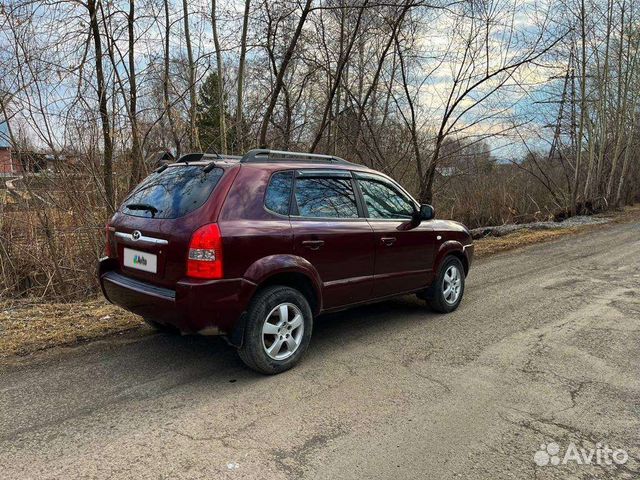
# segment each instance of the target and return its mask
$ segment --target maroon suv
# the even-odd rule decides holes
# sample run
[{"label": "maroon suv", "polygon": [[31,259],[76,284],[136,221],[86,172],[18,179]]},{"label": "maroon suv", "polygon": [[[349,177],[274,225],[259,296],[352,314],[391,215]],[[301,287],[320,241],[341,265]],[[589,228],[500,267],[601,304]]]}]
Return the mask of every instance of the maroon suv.
[{"label": "maroon suv", "polygon": [[296,365],[308,347],[316,315],[414,292],[438,312],[452,312],[460,303],[473,254],[472,239],[467,229],[459,223],[435,219],[431,205],[419,205],[403,188],[386,175],[336,157],[269,150],[252,150],[241,158],[203,154],[188,154],[172,165],[162,167],[145,179],[129,196],[107,226],[106,257],[100,261],[99,277],[104,295],[110,301],[144,317],[145,321],[160,331],[225,335],[249,367],[264,373],[278,373]]}]

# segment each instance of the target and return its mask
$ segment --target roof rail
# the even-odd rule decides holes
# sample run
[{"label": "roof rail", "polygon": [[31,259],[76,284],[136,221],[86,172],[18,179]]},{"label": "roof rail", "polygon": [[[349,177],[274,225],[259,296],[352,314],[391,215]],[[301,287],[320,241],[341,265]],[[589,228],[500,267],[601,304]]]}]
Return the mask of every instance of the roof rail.
[{"label": "roof rail", "polygon": [[240,163],[265,162],[269,162],[304,161],[316,163],[328,163],[351,164],[351,163],[339,157],[328,155],[300,152],[295,152],[265,149],[252,149],[241,158]]},{"label": "roof rail", "polygon": [[178,163],[185,163],[198,161],[202,159],[205,155],[204,153],[189,153],[184,155],[183,155],[175,162]]},{"label": "roof rail", "polygon": [[220,155],[216,153],[214,154],[208,153],[196,152],[182,155],[175,163],[186,163],[199,161],[204,160],[217,160],[221,161],[230,160],[238,160],[242,157],[233,155]]}]

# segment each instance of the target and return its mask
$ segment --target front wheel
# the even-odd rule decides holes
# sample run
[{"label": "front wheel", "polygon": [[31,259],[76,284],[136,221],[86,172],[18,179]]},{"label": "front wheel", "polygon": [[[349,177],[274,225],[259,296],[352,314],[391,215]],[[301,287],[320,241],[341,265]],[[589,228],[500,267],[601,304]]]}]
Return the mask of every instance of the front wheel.
[{"label": "front wheel", "polygon": [[312,313],[307,300],[300,292],[292,288],[283,286],[273,286],[265,289],[258,293],[252,300],[247,312],[247,321],[243,345],[238,350],[239,356],[247,366],[256,371],[266,374],[274,374],[282,372],[291,368],[299,362],[308,347],[311,337],[313,320]]},{"label": "front wheel", "polygon": [[463,296],[465,284],[465,277],[464,268],[460,260],[456,257],[452,256],[448,256],[443,263],[438,276],[432,287],[433,292],[433,296],[427,300],[431,308],[436,311],[442,313],[448,313],[454,311],[459,305]]}]

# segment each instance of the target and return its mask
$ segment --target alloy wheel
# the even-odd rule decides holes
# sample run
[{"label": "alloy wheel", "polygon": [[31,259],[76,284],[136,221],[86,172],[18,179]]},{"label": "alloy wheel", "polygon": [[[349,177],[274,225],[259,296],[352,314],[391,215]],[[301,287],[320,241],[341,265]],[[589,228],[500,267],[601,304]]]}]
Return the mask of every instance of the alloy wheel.
[{"label": "alloy wheel", "polygon": [[443,299],[450,305],[455,304],[459,298],[462,286],[462,277],[460,271],[455,265],[450,265],[447,269],[444,276],[443,285]]},{"label": "alloy wheel", "polygon": [[264,322],[262,329],[262,341],[264,350],[269,357],[275,360],[285,360],[294,354],[297,350],[301,343],[304,332],[304,324],[303,315],[299,307],[291,303],[282,303],[271,310]]}]

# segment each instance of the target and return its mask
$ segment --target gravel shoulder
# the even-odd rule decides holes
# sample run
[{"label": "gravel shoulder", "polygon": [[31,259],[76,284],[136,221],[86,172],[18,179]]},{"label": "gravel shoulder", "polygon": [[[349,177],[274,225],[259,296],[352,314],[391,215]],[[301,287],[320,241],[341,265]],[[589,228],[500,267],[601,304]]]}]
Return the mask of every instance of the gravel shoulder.
[{"label": "gravel shoulder", "polygon": [[[300,366],[279,376],[264,377],[245,370],[233,351],[218,339],[129,333],[61,350],[53,349],[0,368],[0,471],[4,478],[231,478],[313,479],[534,478],[637,478],[640,474],[640,370],[637,362],[640,346],[640,222],[623,223],[480,259],[471,272],[461,309],[449,315],[433,314],[411,296],[322,318],[317,323],[310,350]],[[579,465],[537,466],[532,459],[541,445],[554,441],[564,449],[572,442],[585,450],[603,444],[627,450],[630,459],[623,465]]]}]

